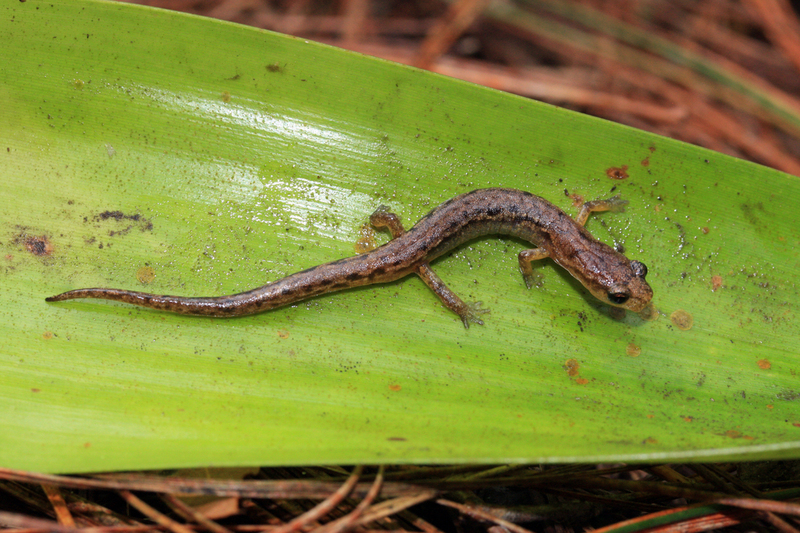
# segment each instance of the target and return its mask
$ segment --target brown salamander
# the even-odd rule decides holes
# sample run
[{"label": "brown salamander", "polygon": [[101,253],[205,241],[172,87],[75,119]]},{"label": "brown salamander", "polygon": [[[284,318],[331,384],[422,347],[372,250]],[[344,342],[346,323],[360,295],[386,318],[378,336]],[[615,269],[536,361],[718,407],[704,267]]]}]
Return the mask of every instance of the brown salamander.
[{"label": "brown salamander", "polygon": [[393,240],[369,252],[320,265],[288,276],[258,288],[232,295],[215,297],[186,297],[150,294],[136,291],[101,288],[90,288],[73,290],[45,299],[50,302],[79,298],[98,298],[118,301],[180,314],[223,317],[248,315],[292,304],[316,296],[357,286],[389,282],[416,273],[439,297],[446,306],[459,315],[466,328],[470,323],[483,324],[479,316],[489,310],[481,309],[481,303],[467,304],[451,291],[429,266],[430,262],[469,240],[482,236],[496,234],[511,235],[535,244],[536,248],[520,251],[518,259],[525,282],[529,289],[535,281],[531,262],[549,257],[578,280],[597,298],[604,303],[638,312],[644,310],[654,294],[645,279],[647,268],[643,263],[632,261],[606,244],[596,239],[583,227],[592,211],[622,211],[627,203],[618,196],[584,203],[574,220],[553,204],[533,194],[515,189],[489,188],[465,193],[441,204],[406,232],[397,216],[381,205],[370,218],[370,223],[377,228],[389,228]]}]

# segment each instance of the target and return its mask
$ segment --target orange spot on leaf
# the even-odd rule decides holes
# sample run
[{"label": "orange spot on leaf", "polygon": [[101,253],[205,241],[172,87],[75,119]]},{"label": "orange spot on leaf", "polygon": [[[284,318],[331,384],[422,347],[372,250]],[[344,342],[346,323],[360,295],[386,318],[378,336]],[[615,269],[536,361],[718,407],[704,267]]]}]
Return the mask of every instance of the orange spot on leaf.
[{"label": "orange spot on leaf", "polygon": [[577,194],[570,194],[569,197],[572,201],[573,208],[574,207],[578,207],[582,206],[585,202],[585,199],[583,195]]},{"label": "orange spot on leaf", "polygon": [[624,165],[620,167],[609,167],[606,171],[607,176],[611,179],[617,180],[621,180],[629,178],[628,172],[627,174],[628,166]]},{"label": "orange spot on leaf", "polygon": [[569,376],[572,377],[578,375],[580,366],[579,362],[575,358],[571,358],[564,363],[563,367]]}]

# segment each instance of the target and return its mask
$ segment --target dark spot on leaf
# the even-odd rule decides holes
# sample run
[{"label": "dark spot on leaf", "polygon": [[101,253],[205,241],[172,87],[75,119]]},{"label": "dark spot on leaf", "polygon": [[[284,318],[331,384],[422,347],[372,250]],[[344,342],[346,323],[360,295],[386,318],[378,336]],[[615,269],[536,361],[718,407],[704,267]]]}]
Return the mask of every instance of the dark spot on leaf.
[{"label": "dark spot on leaf", "polygon": [[151,231],[154,227],[150,220],[138,213],[132,214],[126,214],[118,210],[108,210],[100,213],[94,217],[94,221],[106,221],[113,220],[117,222],[133,222],[125,227],[118,229],[109,230],[109,236],[125,235],[136,225],[142,231]]},{"label": "dark spot on leaf", "polygon": [[52,255],[54,249],[52,242],[47,235],[32,235],[24,231],[16,235],[12,242],[15,244],[20,245],[27,251],[32,254],[40,257]]}]

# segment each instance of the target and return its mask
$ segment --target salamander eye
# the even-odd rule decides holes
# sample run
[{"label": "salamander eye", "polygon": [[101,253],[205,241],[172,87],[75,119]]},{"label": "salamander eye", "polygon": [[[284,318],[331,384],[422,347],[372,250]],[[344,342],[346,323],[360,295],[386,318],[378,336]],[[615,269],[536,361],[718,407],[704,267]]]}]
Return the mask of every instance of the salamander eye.
[{"label": "salamander eye", "polygon": [[629,293],[623,292],[609,292],[608,295],[609,301],[616,304],[624,304],[630,297]]},{"label": "salamander eye", "polygon": [[631,261],[631,267],[633,271],[636,276],[641,278],[645,278],[648,272],[646,265],[638,261]]}]

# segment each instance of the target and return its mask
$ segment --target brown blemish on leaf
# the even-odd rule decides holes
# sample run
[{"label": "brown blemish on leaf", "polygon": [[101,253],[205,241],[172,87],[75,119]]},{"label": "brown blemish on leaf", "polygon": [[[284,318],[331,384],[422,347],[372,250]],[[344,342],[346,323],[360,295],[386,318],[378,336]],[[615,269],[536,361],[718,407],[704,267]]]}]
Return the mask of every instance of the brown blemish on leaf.
[{"label": "brown blemish on leaf", "polygon": [[754,440],[754,437],[747,435],[743,435],[740,431],[736,430],[728,430],[722,435],[729,438],[737,439],[740,438],[747,440]]},{"label": "brown blemish on leaf", "polygon": [[642,354],[641,353],[641,347],[633,343],[629,343],[626,348],[626,354],[629,356],[633,357],[637,357]]},{"label": "brown blemish on leaf", "polygon": [[641,161],[641,165],[644,167],[648,167],[650,163],[649,156],[647,157]]},{"label": "brown blemish on leaf", "polygon": [[33,393],[37,393],[41,391],[41,389],[37,388],[31,388],[31,392]]},{"label": "brown blemish on leaf", "polygon": [[391,391],[398,392],[402,389],[401,385],[397,384],[392,384],[388,386]]},{"label": "brown blemish on leaf", "polygon": [[757,365],[763,370],[767,370],[771,369],[771,365],[772,366],[770,361],[766,359],[761,359],[757,361]]},{"label": "brown blemish on leaf", "polygon": [[[52,242],[47,235],[32,235],[24,231],[23,231],[16,235],[12,242],[15,244],[20,245],[27,251],[32,254],[39,257],[44,257],[51,256],[54,250]],[[14,258],[7,254],[6,259]]]},{"label": "brown blemish on leaf", "polygon": [[704,235],[709,233],[710,231],[709,227],[705,226],[701,228],[701,231]]},{"label": "brown blemish on leaf", "polygon": [[52,243],[46,235],[40,236],[30,236],[25,241],[25,248],[34,255],[41,256],[47,256],[51,255],[53,251],[53,247]]},{"label": "brown blemish on leaf", "polygon": [[372,227],[368,225],[362,225],[359,231],[359,236],[354,245],[355,252],[358,254],[362,254],[374,250],[377,246],[375,237],[375,233]]},{"label": "brown blemish on leaf", "polygon": [[148,266],[146,266],[138,269],[136,273],[136,277],[140,283],[145,284],[149,284],[154,280],[155,276],[155,272],[153,268]]},{"label": "brown blemish on leaf", "polygon": [[563,366],[569,377],[573,377],[578,375],[580,366],[579,362],[576,359],[572,358],[566,361]]},{"label": "brown blemish on leaf", "polygon": [[276,62],[266,66],[266,69],[270,72],[282,72],[282,67]]},{"label": "brown blemish on leaf", "polygon": [[624,165],[620,167],[609,167],[606,171],[607,176],[611,179],[617,180],[621,180],[629,178],[628,172],[627,174],[628,166]]},{"label": "brown blemish on leaf", "polygon": [[574,381],[579,385],[584,385],[588,384],[589,380],[585,378],[578,378]]},{"label": "brown blemish on leaf", "polygon": [[286,339],[289,338],[290,334],[288,330],[282,329],[281,329],[277,331],[278,336],[282,339]]},{"label": "brown blemish on leaf", "polygon": [[692,329],[693,325],[693,316],[685,310],[679,309],[674,312],[670,315],[670,319],[675,326],[679,329],[685,331]]},{"label": "brown blemish on leaf", "polygon": [[716,291],[721,287],[723,283],[723,279],[722,277],[718,275],[714,275],[711,279],[712,287],[712,291]]},{"label": "brown blemish on leaf", "polygon": [[46,340],[52,339],[54,335],[53,334],[51,331],[46,331],[42,334],[42,338]]}]

